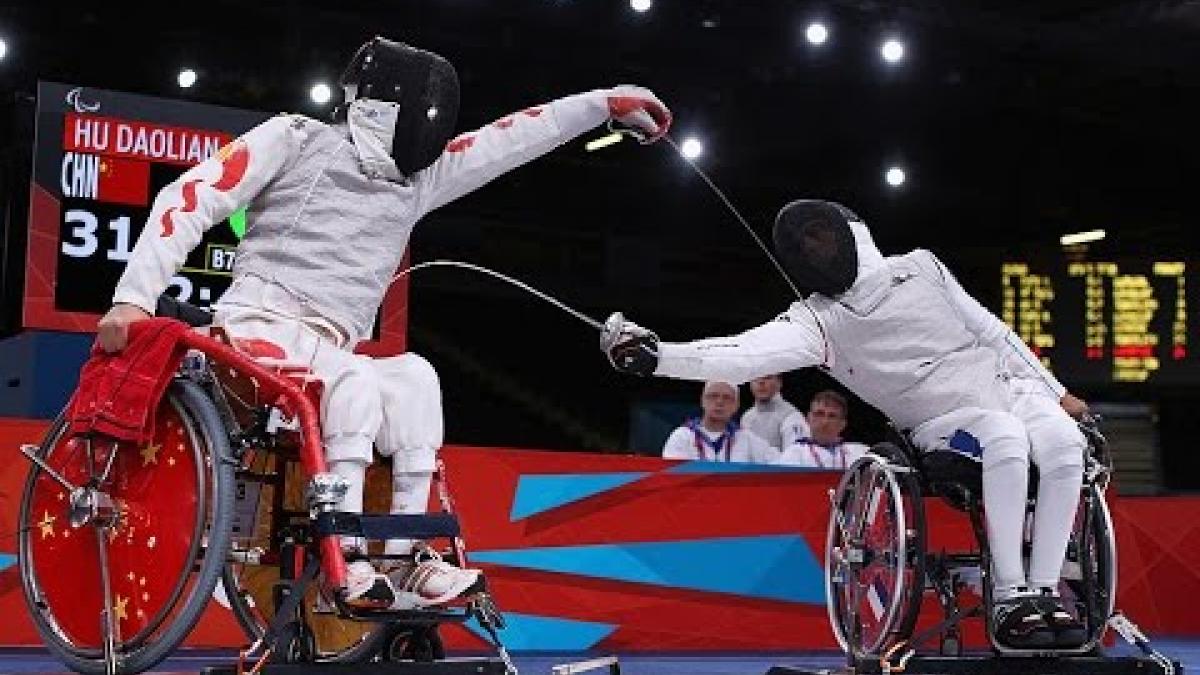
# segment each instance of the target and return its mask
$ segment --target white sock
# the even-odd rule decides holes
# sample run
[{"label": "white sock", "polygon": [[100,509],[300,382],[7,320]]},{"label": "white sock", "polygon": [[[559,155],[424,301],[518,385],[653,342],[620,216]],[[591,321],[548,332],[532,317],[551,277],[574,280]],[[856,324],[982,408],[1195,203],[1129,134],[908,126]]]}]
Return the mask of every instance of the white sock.
[{"label": "white sock", "polygon": [[1040,474],[1033,528],[1029,578],[1031,586],[1052,588],[1056,596],[1070,532],[1073,528],[1079,502],[1082,477],[1082,469],[1080,465],[1069,464],[1046,471]]},{"label": "white sock", "polygon": [[988,540],[992,559],[994,596],[998,598],[1002,595],[1012,596],[1017,590],[1027,585],[1022,556],[1026,499],[1028,487],[1028,463],[1014,457],[1006,457],[990,465],[985,465],[983,473],[984,506]]},{"label": "white sock", "polygon": [[[337,510],[352,513],[363,513],[363,496],[367,464],[358,460],[340,460],[327,463],[329,471],[343,478],[349,484],[345,495],[337,505]],[[343,536],[342,541],[342,548],[348,550],[365,551],[365,541],[360,537]]]},{"label": "white sock", "polygon": [[[424,514],[427,510],[432,482],[432,471],[409,472],[405,471],[394,472],[391,513],[396,514]],[[416,540],[406,539],[391,539],[386,542],[385,551],[388,555],[406,555],[411,554],[416,544]]]}]

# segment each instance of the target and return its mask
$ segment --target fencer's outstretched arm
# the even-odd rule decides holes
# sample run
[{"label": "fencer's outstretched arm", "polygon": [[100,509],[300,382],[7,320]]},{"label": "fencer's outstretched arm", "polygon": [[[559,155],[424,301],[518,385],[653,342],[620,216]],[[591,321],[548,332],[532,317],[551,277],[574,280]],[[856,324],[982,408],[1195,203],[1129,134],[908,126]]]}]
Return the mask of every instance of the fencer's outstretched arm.
[{"label": "fencer's outstretched arm", "polygon": [[670,112],[650,91],[639,87],[621,86],[611,89],[601,89],[569,96],[508,115],[482,128],[462,134],[450,141],[440,158],[414,177],[420,199],[419,214],[427,213],[482,186],[493,179],[542,155],[613,117],[638,128],[653,139],[665,134],[671,123]]},{"label": "fencer's outstretched arm", "polygon": [[1008,325],[993,314],[966,292],[946,266],[934,256],[929,254],[941,275],[951,301],[969,331],[975,334],[981,343],[993,349],[1012,366],[1018,376],[1042,381],[1059,400],[1067,393],[1067,389],[1043,366],[1040,360]]},{"label": "fencer's outstretched arm", "polygon": [[163,293],[191,250],[197,246],[205,232],[239,208],[246,205],[277,175],[299,144],[298,117],[282,115],[269,119],[221,149],[218,153],[188,170],[159,192],[123,274],[116,287],[113,303],[134,305],[152,314],[159,296]]},{"label": "fencer's outstretched arm", "polygon": [[697,381],[717,380],[740,384],[758,377],[812,366],[831,365],[823,332],[812,312],[800,300],[774,320],[734,336],[703,339],[685,343],[660,342],[658,346],[658,363],[654,375]]}]

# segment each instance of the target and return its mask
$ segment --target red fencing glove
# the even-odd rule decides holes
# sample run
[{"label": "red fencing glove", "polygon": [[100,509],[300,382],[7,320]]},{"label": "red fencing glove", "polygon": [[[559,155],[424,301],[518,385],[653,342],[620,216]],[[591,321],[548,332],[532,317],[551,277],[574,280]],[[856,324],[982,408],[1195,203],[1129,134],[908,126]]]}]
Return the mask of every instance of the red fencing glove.
[{"label": "red fencing glove", "polygon": [[668,108],[651,92],[645,88],[628,85],[622,85],[609,90],[607,101],[611,118],[624,125],[635,129],[643,135],[647,144],[656,141],[667,133],[671,125],[672,116]]}]

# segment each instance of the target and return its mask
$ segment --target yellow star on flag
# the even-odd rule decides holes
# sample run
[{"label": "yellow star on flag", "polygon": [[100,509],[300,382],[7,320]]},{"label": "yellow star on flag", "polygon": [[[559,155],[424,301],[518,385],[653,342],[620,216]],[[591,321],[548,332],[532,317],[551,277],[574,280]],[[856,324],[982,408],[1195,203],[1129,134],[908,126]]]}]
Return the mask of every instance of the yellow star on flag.
[{"label": "yellow star on flag", "polygon": [[57,517],[52,516],[45,510],[43,518],[37,525],[40,528],[41,536],[43,540],[48,536],[55,536],[53,525]]},{"label": "yellow star on flag", "polygon": [[118,621],[128,619],[127,610],[127,604],[130,598],[126,598],[118,594],[115,600],[113,608],[115,616]]},{"label": "yellow star on flag", "polygon": [[158,463],[157,454],[161,448],[161,446],[157,444],[149,444],[139,451],[143,461],[143,466],[146,466],[152,463],[157,464]]}]

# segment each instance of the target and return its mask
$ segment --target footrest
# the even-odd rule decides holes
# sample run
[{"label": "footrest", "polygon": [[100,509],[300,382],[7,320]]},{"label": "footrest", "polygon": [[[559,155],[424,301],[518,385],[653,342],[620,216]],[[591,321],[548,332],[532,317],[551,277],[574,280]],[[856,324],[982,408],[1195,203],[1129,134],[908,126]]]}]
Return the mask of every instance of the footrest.
[{"label": "footrest", "polygon": [[[489,658],[461,658],[424,662],[394,661],[341,664],[333,663],[267,664],[258,672],[267,675],[489,675],[506,675],[507,671],[503,660]],[[201,671],[202,675],[237,675],[237,666],[207,667]]]},{"label": "footrest", "polygon": [[[908,661],[904,670],[905,675],[1167,675],[1160,664],[1150,659],[1137,657],[1113,657],[1007,658],[991,656],[965,656],[961,657],[915,656]],[[879,674],[883,673],[878,660],[860,659],[852,669],[836,671],[806,669],[802,667],[776,666],[767,671],[767,675],[832,675],[842,673],[858,675]],[[1174,675],[1184,675],[1183,667],[1174,661]]]},{"label": "footrest", "polygon": [[377,623],[399,623],[411,625],[435,625],[443,623],[462,623],[470,618],[470,613],[464,609],[458,610],[449,610],[445,609],[437,610],[377,610],[355,609],[348,606],[341,605],[342,613],[346,616],[356,620]]},{"label": "footrest", "polygon": [[320,513],[317,517],[314,528],[319,536],[344,535],[362,537],[373,540],[400,539],[428,539],[442,537],[456,537],[460,535],[460,526],[456,516],[446,513],[377,515],[332,511]]}]

